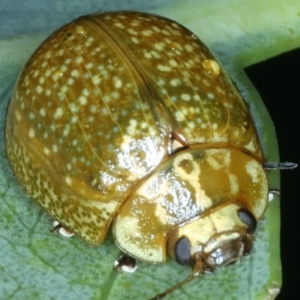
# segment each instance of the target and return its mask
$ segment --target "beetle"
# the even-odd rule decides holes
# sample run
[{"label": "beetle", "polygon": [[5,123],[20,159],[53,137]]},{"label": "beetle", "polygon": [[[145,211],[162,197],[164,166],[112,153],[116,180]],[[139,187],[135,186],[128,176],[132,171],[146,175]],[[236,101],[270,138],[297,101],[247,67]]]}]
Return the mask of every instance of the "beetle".
[{"label": "beetle", "polygon": [[130,257],[144,262],[155,263],[165,262],[168,254],[182,265],[195,263],[194,271],[191,276],[155,298],[160,299],[197,276],[236,261],[251,251],[256,222],[262,218],[267,206],[269,189],[265,170],[267,166],[249,108],[225,71],[205,45],[189,30],[176,22],[159,16],[137,12],[109,12],[81,17],[57,30],[39,47],[26,64],[15,85],[7,113],[5,138],[8,159],[16,176],[33,199],[66,229],[73,232],[92,245],[101,245],[111,225],[116,245]]}]

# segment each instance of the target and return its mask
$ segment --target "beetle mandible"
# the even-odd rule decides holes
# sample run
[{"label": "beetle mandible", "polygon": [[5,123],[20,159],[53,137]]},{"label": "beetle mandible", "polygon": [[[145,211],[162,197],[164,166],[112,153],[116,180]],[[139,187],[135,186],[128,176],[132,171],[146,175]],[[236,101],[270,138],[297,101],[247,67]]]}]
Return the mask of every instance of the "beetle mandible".
[{"label": "beetle mandible", "polygon": [[264,166],[265,161],[258,137],[248,106],[226,73],[205,45],[190,31],[174,21],[158,16],[136,12],[110,12],[81,17],[53,33],[36,51],[27,63],[16,84],[8,109],[6,124],[6,146],[8,158],[16,176],[35,201],[63,226],[93,245],[100,245],[112,225],[115,241],[119,248],[133,258],[150,263],[166,262],[167,253],[180,264],[195,263],[194,273],[186,280],[157,297],[159,299],[198,275],[233,262],[250,252],[257,219],[261,219],[267,207],[268,183]]}]

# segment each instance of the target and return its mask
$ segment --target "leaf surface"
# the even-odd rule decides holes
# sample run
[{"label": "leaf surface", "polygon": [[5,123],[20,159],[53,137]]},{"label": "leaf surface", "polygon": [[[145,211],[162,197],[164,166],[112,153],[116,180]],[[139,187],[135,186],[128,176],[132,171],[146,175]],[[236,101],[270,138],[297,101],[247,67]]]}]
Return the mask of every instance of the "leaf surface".
[{"label": "leaf surface", "polygon": [[[113,263],[120,253],[110,234],[100,247],[94,249],[76,237],[71,239],[64,239],[50,232],[52,220],[25,193],[14,177],[7,161],[3,139],[6,110],[10,94],[18,73],[29,56],[39,44],[49,33],[39,33],[41,28],[51,30],[67,20],[81,14],[110,8],[106,2],[86,1],[83,7],[80,1],[63,1],[72,4],[68,9],[63,6],[52,6],[47,9],[48,1],[26,1],[25,8],[22,1],[14,0],[6,3],[13,3],[20,11],[11,9],[10,14],[15,13],[17,24],[26,24],[29,15],[23,13],[31,2],[32,15],[40,14],[40,20],[33,19],[34,26],[28,31],[22,30],[22,26],[12,28],[4,24],[5,19],[0,19],[0,28],[7,28],[7,38],[0,40],[0,130],[1,134],[0,153],[0,247],[1,251],[0,266],[0,299],[53,299],[57,300],[78,299],[147,299],[179,282],[191,273],[191,267],[178,266],[171,258],[164,265],[151,265],[141,262],[137,271],[131,275],[120,274],[112,269]],[[291,0],[283,2],[272,0],[262,1],[191,1],[160,1],[156,0],[151,7],[146,1],[127,1],[114,1],[112,5],[122,4],[121,9],[152,10],[156,13],[172,18],[188,27],[208,45],[230,73],[250,105],[258,128],[267,159],[271,161],[279,161],[277,142],[274,127],[262,101],[242,71],[246,66],[280,53],[300,46],[300,2]],[[197,279],[171,295],[166,299],[274,299],[281,284],[281,270],[279,254],[279,201],[276,197],[270,204],[265,216],[258,226],[255,245],[251,254],[236,264]],[[279,189],[279,172],[273,172],[270,176],[270,187]],[[36,35],[13,36],[30,32],[38,32]]]}]

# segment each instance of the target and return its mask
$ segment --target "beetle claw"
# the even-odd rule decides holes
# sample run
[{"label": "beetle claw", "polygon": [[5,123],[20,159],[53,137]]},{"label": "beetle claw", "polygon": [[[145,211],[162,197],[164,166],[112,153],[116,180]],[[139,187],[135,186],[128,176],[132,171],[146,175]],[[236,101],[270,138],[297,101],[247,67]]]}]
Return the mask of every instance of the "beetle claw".
[{"label": "beetle claw", "polygon": [[51,232],[58,234],[64,237],[69,238],[75,235],[74,234],[73,232],[72,232],[67,228],[62,225],[57,221],[56,220],[52,223],[53,229],[52,227]]},{"label": "beetle claw", "polygon": [[268,200],[269,202],[273,200],[274,196],[276,196],[280,197],[281,195],[280,189],[276,189],[272,188],[270,190],[269,188]]},{"label": "beetle claw", "polygon": [[133,273],[136,271],[137,267],[137,263],[136,259],[126,254],[124,254],[119,257],[119,258],[115,260],[114,265],[114,269],[115,269],[120,272],[125,273]]}]

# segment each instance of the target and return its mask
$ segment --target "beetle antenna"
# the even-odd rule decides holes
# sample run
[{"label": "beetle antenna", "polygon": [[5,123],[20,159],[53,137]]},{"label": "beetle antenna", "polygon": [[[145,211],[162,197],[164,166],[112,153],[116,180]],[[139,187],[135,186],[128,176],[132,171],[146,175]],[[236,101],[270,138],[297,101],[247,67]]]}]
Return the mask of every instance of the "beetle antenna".
[{"label": "beetle antenna", "polygon": [[296,163],[288,162],[278,163],[272,162],[268,162],[263,164],[263,168],[267,170],[276,170],[278,169],[283,170],[287,170],[294,169],[298,167],[298,164]]},{"label": "beetle antenna", "polygon": [[154,297],[148,300],[156,300],[161,299],[170,294],[176,290],[179,289],[184,285],[191,281],[195,278],[204,273],[202,260],[198,259],[197,259],[193,273],[186,278],[182,281],[178,283],[177,284],[161,293],[158,294]]}]

